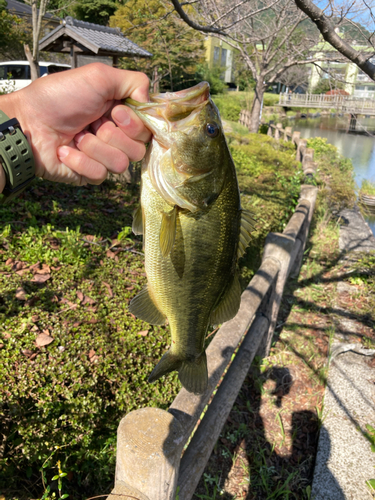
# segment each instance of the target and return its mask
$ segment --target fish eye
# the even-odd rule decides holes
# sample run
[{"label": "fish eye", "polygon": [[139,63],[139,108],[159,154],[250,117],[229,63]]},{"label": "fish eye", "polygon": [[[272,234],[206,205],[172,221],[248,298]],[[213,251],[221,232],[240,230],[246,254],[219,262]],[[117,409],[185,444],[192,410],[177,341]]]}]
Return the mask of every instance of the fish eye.
[{"label": "fish eye", "polygon": [[205,131],[207,135],[211,138],[213,138],[217,137],[219,133],[219,129],[218,125],[214,122],[213,123],[209,123],[206,125],[206,129]]}]

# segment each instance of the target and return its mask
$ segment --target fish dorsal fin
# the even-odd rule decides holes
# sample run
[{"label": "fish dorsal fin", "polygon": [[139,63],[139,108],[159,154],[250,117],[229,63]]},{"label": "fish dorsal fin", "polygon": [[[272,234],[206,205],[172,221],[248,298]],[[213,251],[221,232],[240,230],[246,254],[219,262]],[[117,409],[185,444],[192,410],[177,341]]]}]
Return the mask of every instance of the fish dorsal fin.
[{"label": "fish dorsal fin", "polygon": [[147,286],[135,297],[131,301],[129,305],[129,311],[133,314],[140,319],[149,323],[153,325],[161,325],[165,324],[166,316],[162,313],[158,309],[151,297]]},{"label": "fish dorsal fin", "polygon": [[135,211],[133,214],[132,230],[135,235],[142,235],[143,233],[143,213],[142,208],[140,205]]},{"label": "fish dorsal fin", "polygon": [[163,257],[167,257],[170,253],[173,247],[175,241],[176,229],[176,225],[177,207],[174,207],[169,213],[163,212],[162,216],[162,220],[159,239],[160,243],[160,249]]},{"label": "fish dorsal fin", "polygon": [[239,309],[241,300],[241,288],[237,272],[232,281],[232,282],[226,290],[221,300],[214,310],[212,311],[210,319],[210,323],[213,325],[217,325],[229,320],[233,318],[237,313]]},{"label": "fish dorsal fin", "polygon": [[241,210],[241,220],[240,233],[238,245],[238,250],[237,259],[241,258],[245,253],[247,247],[251,239],[251,233],[255,226],[254,225],[255,220],[254,219],[251,212],[246,210]]}]

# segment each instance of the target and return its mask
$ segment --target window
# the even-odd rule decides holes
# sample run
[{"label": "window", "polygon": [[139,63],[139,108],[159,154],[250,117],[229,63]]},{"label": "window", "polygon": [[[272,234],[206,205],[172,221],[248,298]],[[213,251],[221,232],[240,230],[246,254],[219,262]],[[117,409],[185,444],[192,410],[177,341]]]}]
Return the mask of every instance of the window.
[{"label": "window", "polygon": [[221,54],[221,66],[226,66],[227,54],[227,49],[222,49]]},{"label": "window", "polygon": [[48,74],[58,73],[59,72],[65,71],[71,68],[67,67],[51,65],[47,68],[48,70]]},{"label": "window", "polygon": [[28,65],[15,65],[9,64],[7,68],[8,75],[9,73],[10,75],[10,79],[13,80],[23,80],[30,79],[30,69]]},{"label": "window", "polygon": [[47,70],[48,68],[44,66],[39,66],[40,72],[40,76],[42,76],[46,74],[47,74]]},{"label": "window", "polygon": [[6,65],[2,65],[1,67],[0,65],[0,80],[7,80],[8,77],[7,72],[7,67]]},{"label": "window", "polygon": [[218,47],[214,47],[214,63],[217,64],[219,63],[220,48]]}]

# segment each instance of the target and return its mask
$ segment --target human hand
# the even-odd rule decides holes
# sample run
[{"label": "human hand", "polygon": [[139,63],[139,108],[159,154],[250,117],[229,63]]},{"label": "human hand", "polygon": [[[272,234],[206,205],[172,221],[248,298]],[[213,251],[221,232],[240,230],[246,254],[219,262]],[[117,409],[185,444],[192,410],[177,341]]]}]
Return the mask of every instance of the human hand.
[{"label": "human hand", "polygon": [[36,163],[36,175],[49,180],[81,185],[86,183],[99,184],[107,177],[108,172],[121,173],[125,171],[131,161],[137,161],[143,158],[145,151],[144,143],[149,141],[151,135],[133,111],[120,103],[126,96],[142,102],[148,101],[149,80],[143,73],[116,69],[100,63],[94,63],[89,65],[40,78],[22,90],[0,97],[0,108],[11,118],[16,117],[32,148]]}]

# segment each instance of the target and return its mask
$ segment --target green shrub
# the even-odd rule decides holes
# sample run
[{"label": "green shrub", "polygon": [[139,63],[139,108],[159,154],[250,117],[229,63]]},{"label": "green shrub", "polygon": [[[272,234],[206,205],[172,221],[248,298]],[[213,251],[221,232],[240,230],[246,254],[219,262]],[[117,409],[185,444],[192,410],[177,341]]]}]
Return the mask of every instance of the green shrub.
[{"label": "green shrub", "polygon": [[365,195],[371,196],[375,196],[375,183],[369,180],[365,179],[362,181],[360,192]]},{"label": "green shrub", "polygon": [[314,159],[319,162],[319,166],[318,181],[322,182],[325,200],[331,210],[340,210],[345,207],[353,207],[356,198],[355,193],[354,171],[351,160],[342,156],[338,151],[336,147],[328,143],[326,138],[315,137],[307,140],[307,146],[314,149]]},{"label": "green shrub", "polygon": [[238,100],[233,98],[229,92],[224,95],[218,95],[214,97],[214,101],[219,110],[221,117],[226,120],[238,122],[242,108],[241,104]]}]

